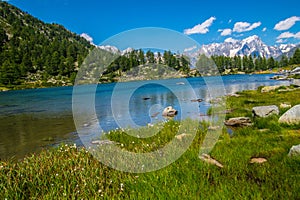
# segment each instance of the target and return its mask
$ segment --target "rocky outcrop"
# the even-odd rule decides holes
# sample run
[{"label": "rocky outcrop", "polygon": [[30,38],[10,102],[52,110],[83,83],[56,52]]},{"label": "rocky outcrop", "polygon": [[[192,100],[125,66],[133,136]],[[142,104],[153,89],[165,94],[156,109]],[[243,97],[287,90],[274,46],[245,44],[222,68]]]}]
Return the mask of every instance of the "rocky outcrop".
[{"label": "rocky outcrop", "polygon": [[177,115],[178,111],[173,108],[172,106],[167,106],[169,107],[166,107],[163,111],[162,115],[165,117],[175,117],[173,116]]},{"label": "rocky outcrop", "polygon": [[258,117],[266,117],[270,116],[274,114],[278,115],[279,114],[279,110],[277,106],[275,105],[272,105],[268,106],[260,106],[254,107],[252,108],[252,112],[255,117],[257,116]]},{"label": "rocky outcrop", "polygon": [[288,154],[288,156],[292,157],[295,156],[300,156],[300,144],[298,145],[296,145],[292,146]]},{"label": "rocky outcrop", "polygon": [[293,124],[297,124],[300,123],[300,104],[295,106],[294,106],[284,113],[279,119],[279,123]]},{"label": "rocky outcrop", "polygon": [[251,120],[249,117],[237,117],[235,118],[231,118],[225,121],[224,124],[228,126],[250,126],[252,125]]}]

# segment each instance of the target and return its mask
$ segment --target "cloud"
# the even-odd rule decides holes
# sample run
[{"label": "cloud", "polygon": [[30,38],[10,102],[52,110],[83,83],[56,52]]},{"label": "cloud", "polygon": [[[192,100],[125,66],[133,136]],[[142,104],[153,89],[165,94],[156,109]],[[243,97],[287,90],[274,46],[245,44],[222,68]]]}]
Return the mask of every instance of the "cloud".
[{"label": "cloud", "polygon": [[231,18],[228,22],[229,25],[232,21],[232,20]]},{"label": "cloud", "polygon": [[84,38],[91,43],[93,43],[93,38],[86,33],[83,33],[79,35]]},{"label": "cloud", "polygon": [[233,30],[226,28],[228,29],[219,29],[218,32],[221,32],[221,36],[226,36],[231,35],[232,31]]},{"label": "cloud", "polygon": [[288,32],[284,32],[282,33],[276,38],[277,40],[289,38],[293,38],[300,39],[300,32],[293,34],[295,33]]},{"label": "cloud", "polygon": [[234,39],[231,37],[228,38],[223,41],[229,43],[234,43],[238,41],[239,40]]},{"label": "cloud", "polygon": [[193,27],[194,28],[186,29],[184,30],[184,34],[188,35],[195,34],[205,34],[210,31],[209,30],[208,28],[212,25],[213,21],[217,19],[215,17],[211,17],[205,21],[201,24],[199,24]]},{"label": "cloud", "polygon": [[233,32],[239,32],[237,33],[243,32],[250,31],[260,26],[261,24],[261,22],[256,22],[252,24],[251,24],[247,22],[236,22],[233,29]]},{"label": "cloud", "polygon": [[300,21],[300,17],[294,16],[291,17],[277,23],[274,27],[274,29],[279,31],[286,30],[290,29],[297,21]]},{"label": "cloud", "polygon": [[265,27],[261,30],[264,32],[268,29]]},{"label": "cloud", "polygon": [[286,40],[280,39],[279,39],[275,41],[277,42],[275,43],[282,43],[286,42]]}]

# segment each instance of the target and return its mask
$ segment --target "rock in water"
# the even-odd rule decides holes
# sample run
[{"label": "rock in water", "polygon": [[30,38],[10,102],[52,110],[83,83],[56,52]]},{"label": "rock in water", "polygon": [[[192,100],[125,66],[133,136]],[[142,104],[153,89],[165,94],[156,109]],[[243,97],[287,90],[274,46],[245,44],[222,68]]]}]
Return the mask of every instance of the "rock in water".
[{"label": "rock in water", "polygon": [[252,112],[254,116],[263,117],[267,117],[274,114],[278,115],[279,114],[279,110],[277,106],[275,105],[272,105],[268,106],[260,106],[254,107],[252,108]]},{"label": "rock in water", "polygon": [[292,157],[293,156],[300,156],[300,144],[298,145],[296,145],[292,146],[288,154],[288,156]]},{"label": "rock in water", "polygon": [[300,123],[300,104],[298,105],[297,105],[293,107],[284,113],[279,119],[279,123],[293,124],[297,124]]},{"label": "rock in water", "polygon": [[178,114],[177,110],[176,110],[171,106],[167,106],[169,107],[166,107],[163,111],[162,115],[165,117],[173,117]]},{"label": "rock in water", "polygon": [[249,117],[237,117],[235,118],[231,118],[225,121],[224,124],[228,126],[250,126],[252,125],[251,120]]}]

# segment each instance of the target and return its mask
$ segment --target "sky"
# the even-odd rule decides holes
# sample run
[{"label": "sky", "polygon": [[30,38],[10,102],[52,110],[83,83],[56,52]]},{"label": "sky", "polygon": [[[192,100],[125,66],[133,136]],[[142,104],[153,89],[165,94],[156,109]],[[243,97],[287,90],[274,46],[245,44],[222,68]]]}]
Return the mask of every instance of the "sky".
[{"label": "sky", "polygon": [[276,45],[292,43],[296,44],[300,43],[300,0],[281,0],[265,1],[261,0],[241,1],[236,0],[232,1],[196,0],[173,1],[167,0],[122,0],[105,0],[107,1],[96,0],[5,0],[9,3],[47,23],[57,23],[62,25],[71,31],[80,34],[91,41],[95,44],[99,44],[111,37],[122,32],[137,28],[148,27],[154,27],[165,28],[180,32],[190,37],[195,40],[200,44],[208,44],[216,42],[223,42],[226,40],[240,40],[253,35],[257,35],[268,45]]}]

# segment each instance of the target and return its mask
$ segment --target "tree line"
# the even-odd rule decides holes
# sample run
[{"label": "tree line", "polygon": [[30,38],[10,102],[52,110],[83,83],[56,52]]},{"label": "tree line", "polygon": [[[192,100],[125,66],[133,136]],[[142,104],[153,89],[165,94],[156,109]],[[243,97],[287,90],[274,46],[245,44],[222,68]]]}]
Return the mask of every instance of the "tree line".
[{"label": "tree line", "polygon": [[296,50],[291,58],[289,58],[285,55],[281,56],[280,60],[276,60],[272,57],[268,58],[254,55],[244,56],[236,56],[232,57],[224,56],[211,56],[212,59],[215,63],[220,73],[224,73],[227,70],[234,70],[249,73],[255,72],[256,71],[267,70],[275,68],[280,68],[292,65],[300,64],[300,49],[296,49]]}]

